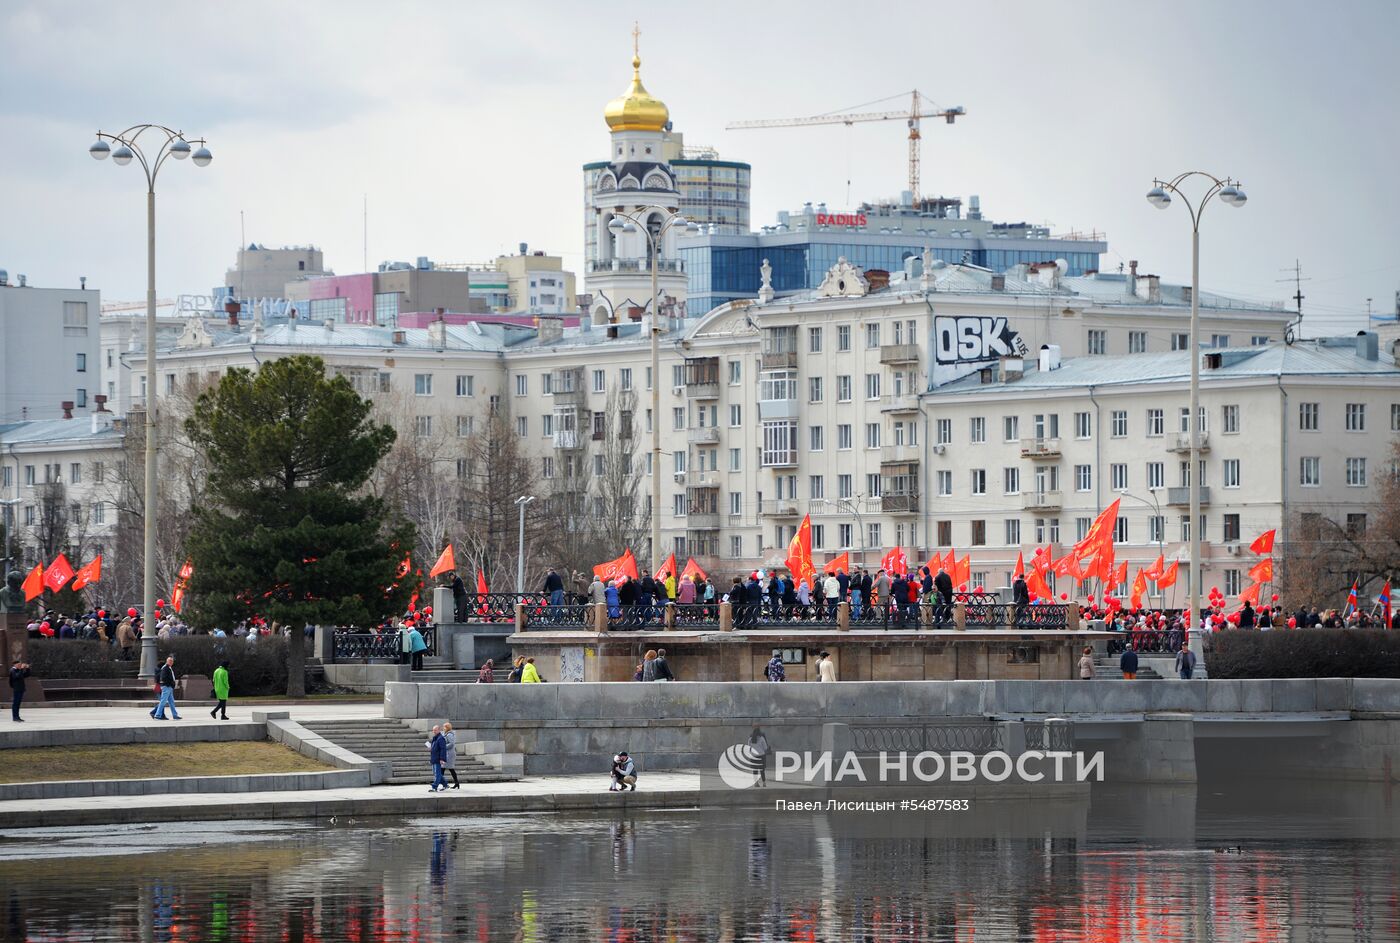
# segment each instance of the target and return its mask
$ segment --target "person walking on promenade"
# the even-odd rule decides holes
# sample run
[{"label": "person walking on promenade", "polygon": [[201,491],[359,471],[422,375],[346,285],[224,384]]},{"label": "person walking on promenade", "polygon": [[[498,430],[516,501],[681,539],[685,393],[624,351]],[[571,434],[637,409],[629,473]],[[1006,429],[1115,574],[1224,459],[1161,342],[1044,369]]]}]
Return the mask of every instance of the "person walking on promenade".
[{"label": "person walking on promenade", "polygon": [[445,771],[450,774],[453,782],[452,789],[460,789],[460,784],[455,767],[456,761],[456,735],[450,722],[444,722],[443,727],[443,737],[445,744],[444,758],[445,758]]},{"label": "person walking on promenade", "polygon": [[159,668],[157,683],[160,689],[159,702],[150,712],[153,719],[167,720],[165,711],[168,705],[172,719],[177,720],[182,719],[177,711],[175,703],[175,693],[176,679],[173,666],[175,660],[173,655],[168,655],[164,664]]},{"label": "person walking on promenade", "polygon": [[644,667],[643,663],[638,663],[635,669],[633,679],[634,682],[641,682],[644,678]]},{"label": "person walking on promenade", "polygon": [[543,679],[539,675],[535,665],[533,657],[527,657],[523,667],[521,679],[521,683],[541,683]]},{"label": "person walking on promenade", "polygon": [[775,651],[772,657],[765,668],[765,676],[769,682],[783,682],[786,680],[785,675],[785,669],[782,661],[781,652]]},{"label": "person walking on promenade", "polygon": [[417,671],[422,670],[423,666],[424,655],[428,646],[420,631],[415,623],[409,621],[406,625],[406,642],[411,660],[411,671]]},{"label": "person walking on promenade", "polygon": [[875,602],[884,613],[884,621],[888,622],[891,614],[890,609],[892,580],[883,568],[878,571],[874,584]]},{"label": "person walking on promenade", "polygon": [[442,728],[438,725],[433,725],[430,738],[425,744],[429,751],[433,775],[433,780],[430,786],[430,792],[447,789],[444,772],[446,767],[446,741],[442,733]]},{"label": "person walking on promenade", "polygon": [[1081,680],[1090,680],[1094,678],[1095,668],[1091,647],[1085,647],[1078,662],[1079,674]]},{"label": "person walking on promenade", "polygon": [[1196,661],[1196,657],[1187,644],[1183,644],[1176,657],[1176,669],[1181,680],[1188,680],[1193,677]]},{"label": "person walking on promenade", "polygon": [[1134,649],[1131,642],[1128,642],[1120,658],[1120,667],[1124,680],[1135,680],[1137,674],[1139,663],[1138,655]]},{"label": "person walking on promenade", "polygon": [[953,585],[951,575],[940,565],[934,580],[935,588],[938,596],[939,602],[934,615],[935,624],[946,624],[951,621],[953,610]]},{"label": "person walking on promenade", "polygon": [[818,678],[819,682],[835,682],[837,679],[835,667],[827,651],[823,651],[819,653],[818,662]]},{"label": "person walking on promenade", "polygon": [[477,683],[494,683],[494,660],[488,658],[484,663],[479,673]]},{"label": "person walking on promenade", "polygon": [[656,680],[655,663],[658,653],[654,650],[647,650],[644,655],[644,660],[642,664],[642,681],[651,682]]},{"label": "person walking on promenade", "polygon": [[512,668],[508,675],[507,683],[518,683],[522,681],[525,662],[523,656],[515,658]]},{"label": "person walking on promenade", "polygon": [[211,712],[211,718],[221,714],[223,720],[229,720],[226,711],[230,688],[230,681],[228,669],[229,661],[222,661],[213,673],[212,680],[214,694],[217,700],[217,704]]},{"label": "person walking on promenade", "polygon": [[659,681],[675,681],[676,679],[670,668],[666,659],[666,650],[663,648],[657,650],[656,657],[653,663],[654,680]]},{"label": "person walking on promenade", "polygon": [[771,751],[770,745],[760,727],[755,724],[748,740],[748,744],[757,762],[756,778],[755,787],[766,787],[766,769],[767,757]]},{"label": "person walking on promenade", "polygon": [[20,715],[20,711],[26,688],[26,680],[31,674],[30,665],[17,658],[11,665],[8,676],[12,694],[12,721],[17,722],[24,722]]}]

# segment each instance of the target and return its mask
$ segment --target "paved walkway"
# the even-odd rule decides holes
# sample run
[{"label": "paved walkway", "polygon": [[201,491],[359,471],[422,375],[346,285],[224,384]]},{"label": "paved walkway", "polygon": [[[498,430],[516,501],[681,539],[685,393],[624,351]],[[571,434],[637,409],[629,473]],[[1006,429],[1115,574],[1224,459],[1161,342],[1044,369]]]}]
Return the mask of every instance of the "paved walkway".
[{"label": "paved walkway", "polygon": [[148,715],[156,700],[152,698],[129,704],[94,707],[50,707],[22,709],[23,724],[13,724],[7,710],[0,717],[0,732],[25,729],[66,729],[153,726],[215,726],[236,721],[251,722],[253,711],[290,711],[294,720],[313,719],[383,717],[383,702],[364,703],[320,702],[293,703],[235,702],[227,709],[231,721],[215,721],[208,716],[213,704],[191,704],[186,707],[177,706],[183,719],[179,721],[153,721]]}]

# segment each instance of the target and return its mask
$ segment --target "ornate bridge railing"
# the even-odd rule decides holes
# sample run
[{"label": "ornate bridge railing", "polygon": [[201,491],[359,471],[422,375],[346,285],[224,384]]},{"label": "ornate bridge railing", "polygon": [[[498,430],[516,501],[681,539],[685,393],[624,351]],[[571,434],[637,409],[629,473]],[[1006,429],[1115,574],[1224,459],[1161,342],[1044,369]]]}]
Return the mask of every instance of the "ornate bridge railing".
[{"label": "ornate bridge railing", "polygon": [[549,595],[544,593],[491,593],[481,594],[469,593],[465,598],[464,610],[461,614],[461,621],[465,623],[479,623],[514,622],[517,603],[525,603],[528,612],[536,611],[549,605]]},{"label": "ornate bridge railing", "polygon": [[712,603],[678,604],[671,607],[675,628],[718,628],[720,621],[720,605],[717,601]]},{"label": "ornate bridge railing", "polygon": [[982,754],[1004,749],[1001,727],[993,723],[977,724],[953,724],[854,726],[850,728],[854,751],[859,752],[942,752],[961,751]]},{"label": "ornate bridge railing", "polygon": [[1031,750],[1066,752],[1074,750],[1075,741],[1073,725],[1067,722],[1051,724],[1027,722],[1024,729],[1026,749]]},{"label": "ornate bridge railing", "polygon": [[[402,640],[399,632],[391,630],[369,632],[353,629],[334,632],[333,654],[336,662],[373,661],[400,661],[402,649]],[[437,631],[435,626],[419,629],[427,646],[425,655],[432,656],[437,654]]]},{"label": "ornate bridge railing", "polygon": [[547,603],[541,606],[529,605],[525,608],[523,630],[528,631],[546,631],[564,629],[594,630],[591,618],[594,608],[590,605],[572,605],[552,606]]}]

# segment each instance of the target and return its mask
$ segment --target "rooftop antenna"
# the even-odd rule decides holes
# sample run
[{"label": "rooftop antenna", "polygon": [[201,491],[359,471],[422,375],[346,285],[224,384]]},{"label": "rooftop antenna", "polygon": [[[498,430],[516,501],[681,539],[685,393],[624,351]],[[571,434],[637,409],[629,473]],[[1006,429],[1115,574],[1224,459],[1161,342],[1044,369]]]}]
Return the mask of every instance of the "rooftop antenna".
[{"label": "rooftop antenna", "polygon": [[367,233],[367,192],[363,196],[363,237],[362,260],[362,272],[368,272]]},{"label": "rooftop antenna", "polygon": [[[247,245],[246,236],[245,215],[244,211],[240,209],[240,246],[239,257],[241,259]],[[244,293],[244,266],[239,264],[239,273],[238,298],[233,300],[241,300]]]},{"label": "rooftop antenna", "polygon": [[1275,280],[1279,283],[1285,283],[1291,281],[1295,284],[1295,294],[1291,297],[1295,302],[1297,310],[1297,318],[1285,328],[1285,343],[1291,346],[1297,338],[1295,330],[1301,323],[1303,317],[1302,304],[1305,296],[1301,291],[1301,282],[1312,279],[1301,276],[1301,268],[1300,261],[1295,258],[1295,265],[1290,268],[1286,268],[1279,270],[1286,273],[1291,272],[1291,277]]}]

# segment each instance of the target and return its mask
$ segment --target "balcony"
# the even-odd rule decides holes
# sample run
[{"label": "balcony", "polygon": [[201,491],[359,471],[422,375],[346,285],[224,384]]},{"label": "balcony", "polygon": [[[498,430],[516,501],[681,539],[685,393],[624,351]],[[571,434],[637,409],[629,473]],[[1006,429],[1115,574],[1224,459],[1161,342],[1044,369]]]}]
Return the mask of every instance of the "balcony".
[{"label": "balcony", "polygon": [[689,358],[684,363],[684,381],[687,398],[695,399],[719,399],[720,381],[719,377],[720,371],[719,357],[711,358]]},{"label": "balcony", "polygon": [[[640,259],[596,259],[589,262],[588,267],[589,272],[610,272],[648,273],[652,270],[650,260]],[[684,265],[682,260],[658,259],[656,267],[658,273],[684,273]]]},{"label": "balcony", "polygon": [[880,347],[880,363],[885,364],[900,364],[919,363],[920,349],[918,344],[893,344]]},{"label": "balcony", "polygon": [[1061,454],[1060,439],[1056,437],[1035,437],[1020,439],[1020,452],[1022,457],[1035,458],[1058,458]]},{"label": "balcony", "polygon": [[552,442],[553,448],[563,450],[571,450],[580,448],[582,445],[582,438],[576,430],[562,430],[556,431],[552,434]]},{"label": "balcony", "polygon": [[[1190,501],[1190,486],[1168,487],[1166,505],[1180,507],[1189,507]],[[1200,486],[1200,502],[1203,507],[1210,503],[1210,486]]]},{"label": "balcony", "polygon": [[[1169,450],[1175,452],[1189,452],[1191,449],[1190,433],[1180,433],[1176,435],[1173,443],[1169,446]],[[1209,434],[1204,432],[1199,434],[1199,448],[1201,452],[1209,451]]]},{"label": "balcony", "polygon": [[918,494],[885,494],[880,499],[882,512],[890,514],[911,514],[920,512],[920,500]]},{"label": "balcony", "polygon": [[705,488],[712,489],[720,487],[720,471],[693,470],[677,475],[678,479],[684,482],[688,488]]},{"label": "balcony", "polygon": [[777,350],[771,351],[765,350],[761,355],[761,368],[765,370],[772,369],[795,369],[798,364],[798,356],[796,350]]},{"label": "balcony", "polygon": [[789,518],[800,516],[799,503],[794,499],[765,499],[760,502],[759,515],[767,517]]},{"label": "balcony", "polygon": [[721,432],[719,427],[714,426],[706,427],[693,427],[688,430],[688,443],[695,445],[707,445],[718,444],[721,440]]},{"label": "balcony", "polygon": [[881,464],[888,464],[918,462],[922,456],[922,447],[915,445],[882,445],[881,450]]},{"label": "balcony", "polygon": [[1029,511],[1056,510],[1062,509],[1062,491],[1038,491],[1023,493],[1022,498],[1022,508]]},{"label": "balcony", "polygon": [[693,530],[712,531],[721,529],[721,515],[710,511],[692,510],[686,515],[686,528]]},{"label": "balcony", "polygon": [[883,413],[897,414],[902,413],[913,413],[918,412],[919,404],[918,394],[912,393],[886,395],[882,398],[881,409]]}]

